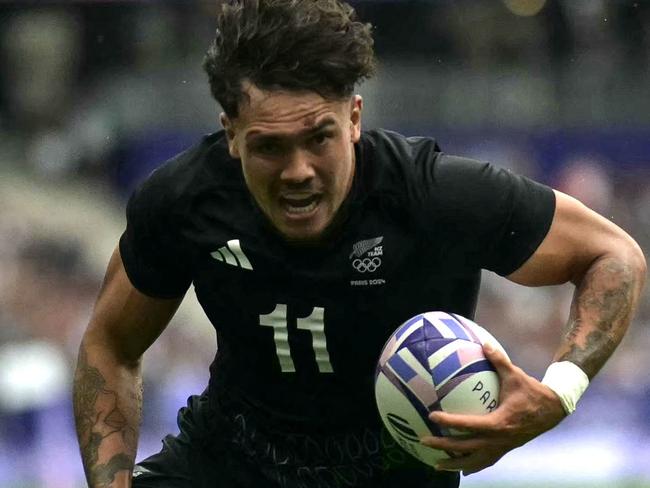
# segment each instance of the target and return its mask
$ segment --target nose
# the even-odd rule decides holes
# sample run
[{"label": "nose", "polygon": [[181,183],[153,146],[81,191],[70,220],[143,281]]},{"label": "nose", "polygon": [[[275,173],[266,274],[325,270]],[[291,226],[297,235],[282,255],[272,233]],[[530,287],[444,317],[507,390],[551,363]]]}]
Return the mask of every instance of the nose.
[{"label": "nose", "polygon": [[291,184],[300,184],[310,181],[315,175],[312,158],[307,151],[297,149],[290,154],[281,174],[281,178],[284,183]]}]

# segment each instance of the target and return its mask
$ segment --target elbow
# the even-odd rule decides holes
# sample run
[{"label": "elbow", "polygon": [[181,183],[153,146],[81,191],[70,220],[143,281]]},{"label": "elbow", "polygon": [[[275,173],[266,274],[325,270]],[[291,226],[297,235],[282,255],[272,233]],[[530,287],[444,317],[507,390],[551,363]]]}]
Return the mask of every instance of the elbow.
[{"label": "elbow", "polygon": [[643,251],[635,239],[626,233],[624,233],[623,240],[622,238],[617,247],[620,251],[627,264],[644,280],[647,273],[647,262]]},{"label": "elbow", "polygon": [[617,245],[615,253],[619,259],[629,271],[632,283],[636,285],[637,294],[640,294],[646,280],[647,272],[647,262],[643,251],[636,241],[628,235],[625,235],[625,240]]},{"label": "elbow", "polygon": [[628,289],[633,290],[635,295],[639,296],[646,280],[647,270],[647,263],[645,255],[636,241],[622,231],[619,236],[609,241],[607,246],[603,248],[599,254],[590,260],[586,266],[580,268],[573,273],[571,281],[576,287],[580,287],[586,279],[597,275],[607,279],[612,284],[617,282]]},{"label": "elbow", "polygon": [[640,247],[636,241],[632,240],[631,260],[631,264],[633,268],[637,273],[639,277],[640,286],[643,287],[646,279],[647,273],[647,261],[642,249]]},{"label": "elbow", "polygon": [[89,327],[82,339],[81,347],[88,356],[102,362],[106,361],[111,364],[131,370],[138,370],[141,366],[142,358],[142,354],[137,351],[132,351],[127,342],[121,341],[100,329]]}]

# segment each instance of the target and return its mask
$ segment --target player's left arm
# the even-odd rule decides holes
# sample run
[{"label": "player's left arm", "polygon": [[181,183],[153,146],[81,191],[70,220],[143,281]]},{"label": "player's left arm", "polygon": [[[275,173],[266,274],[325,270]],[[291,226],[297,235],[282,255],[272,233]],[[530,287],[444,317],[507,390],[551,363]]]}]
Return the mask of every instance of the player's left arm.
[{"label": "player's left arm", "polygon": [[643,253],[637,243],[622,229],[571,197],[556,191],[556,210],[549,233],[538,249],[526,263],[508,277],[511,281],[528,286],[540,286],[572,282],[576,287],[566,331],[554,356],[554,361],[569,361],[579,366],[591,380],[600,370],[622,339],[635,312],[646,276],[646,263]]},{"label": "player's left arm", "polygon": [[[637,306],[647,271],[645,258],[637,243],[622,229],[569,196],[556,191],[556,209],[549,232],[535,253],[517,270],[508,276],[511,281],[528,286],[541,286],[571,282],[576,286],[568,322],[553,360],[572,362],[585,372],[589,379],[593,378],[612,354],[626,332]],[[500,353],[487,347],[486,354],[494,364],[501,378],[501,404],[493,413],[482,416],[455,415],[438,412],[431,415],[431,419],[443,425],[472,432],[472,436],[465,439],[457,438],[429,437],[423,439],[423,443],[435,448],[457,452],[464,457],[441,461],[439,469],[463,470],[467,475],[492,465],[508,452],[557,425],[567,415],[558,396],[547,386],[529,376]]]}]

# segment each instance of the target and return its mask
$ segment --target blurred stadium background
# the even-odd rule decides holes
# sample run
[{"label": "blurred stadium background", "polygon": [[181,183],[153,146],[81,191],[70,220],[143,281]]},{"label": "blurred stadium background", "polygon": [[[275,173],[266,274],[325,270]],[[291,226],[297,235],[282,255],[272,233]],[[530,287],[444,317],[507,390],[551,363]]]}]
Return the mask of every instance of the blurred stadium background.
[{"label": "blurred stadium background", "polygon": [[[124,226],[123,210],[128,194],[155,166],[217,127],[218,110],[199,65],[212,36],[215,0],[172,2],[0,2],[0,487],[83,487],[83,476],[74,434],[70,402],[71,378],[77,348],[109,256]],[[628,230],[650,254],[650,2],[626,0],[523,0],[383,1],[353,2],[363,18],[374,23],[381,68],[379,77],[359,88],[366,101],[365,127],[387,127],[412,135],[435,135],[447,152],[490,160],[554,186],[574,196]],[[647,289],[638,315],[626,339],[586,394],[577,413],[557,428],[505,457],[497,466],[466,479],[465,487],[650,487],[650,294]],[[215,347],[214,334],[191,296],[164,335],[145,356],[145,405],[139,459],[159,449],[161,436],[175,429],[175,413],[188,395],[202,391]],[[526,289],[486,273],[477,320],[501,339],[515,361],[534,376],[541,377],[559,337],[571,296],[571,287]]]}]

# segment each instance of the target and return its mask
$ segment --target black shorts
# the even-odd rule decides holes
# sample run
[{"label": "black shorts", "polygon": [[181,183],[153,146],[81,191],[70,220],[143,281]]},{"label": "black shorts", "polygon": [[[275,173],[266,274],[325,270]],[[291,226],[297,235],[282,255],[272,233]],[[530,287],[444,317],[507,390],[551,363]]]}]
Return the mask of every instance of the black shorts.
[{"label": "black shorts", "polygon": [[260,428],[252,412],[243,406],[220,408],[209,407],[207,395],[189,397],[187,407],[180,409],[178,416],[179,435],[165,437],[161,451],[137,464],[134,471],[132,488],[402,488],[412,486],[420,488],[458,488],[459,473],[437,472],[412,458],[398,446],[386,432],[366,428],[339,434],[311,434],[280,432]]}]

